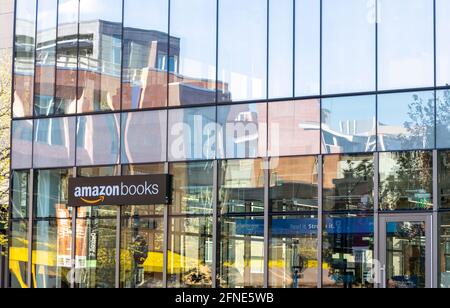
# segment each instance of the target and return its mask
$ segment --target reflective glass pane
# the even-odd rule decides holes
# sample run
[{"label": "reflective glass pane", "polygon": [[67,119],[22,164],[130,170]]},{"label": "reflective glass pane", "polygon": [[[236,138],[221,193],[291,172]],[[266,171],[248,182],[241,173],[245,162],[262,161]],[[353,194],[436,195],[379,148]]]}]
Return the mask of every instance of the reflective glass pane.
[{"label": "reflective glass pane", "polygon": [[28,270],[29,255],[28,246],[28,220],[12,220],[11,223],[10,230],[9,261],[9,286],[12,288],[28,288],[27,280]]},{"label": "reflective glass pane", "polygon": [[219,88],[219,101],[240,101],[262,99],[266,98],[267,52],[267,0],[223,0],[219,2],[219,60],[218,74]]},{"label": "reflective glass pane", "polygon": [[77,221],[77,234],[79,234],[76,247],[76,262],[77,270],[81,278],[77,280],[75,286],[78,288],[115,288],[116,242],[116,219],[80,218]]},{"label": "reflective glass pane", "polygon": [[78,14],[79,0],[59,0],[57,44],[56,47],[56,84],[55,103],[48,112],[49,114],[53,113],[57,114],[64,113],[76,113],[77,90],[76,86],[77,82],[77,71],[78,39]]},{"label": "reflective glass pane", "polygon": [[[146,108],[163,107],[167,105],[167,86],[168,52],[169,47],[168,40],[168,0],[127,0],[124,4],[124,18],[123,47],[124,53],[122,79],[123,77],[122,92],[123,99],[122,106],[125,109],[137,109]],[[170,45],[171,53],[179,49],[179,40],[171,40]]]},{"label": "reflective glass pane", "polygon": [[278,103],[274,102],[268,103],[268,117],[269,151],[268,155],[272,157],[283,156],[318,154],[320,153],[320,100],[305,100],[303,101],[290,101]]},{"label": "reflective glass pane", "polygon": [[294,68],[293,63],[294,60],[293,56],[294,42],[293,38],[294,24],[293,16],[294,0],[269,0],[269,63],[269,98],[293,97],[293,72]]},{"label": "reflective glass pane", "polygon": [[318,209],[318,174],[317,157],[313,156],[298,157],[274,159],[271,160],[270,185],[270,204],[272,212],[293,212],[308,211],[316,212]]},{"label": "reflective glass pane", "polygon": [[179,161],[201,159],[214,159],[216,151],[215,147],[216,143],[216,109],[213,107],[201,108],[178,109],[169,111],[169,127],[168,132],[169,136],[168,155],[170,161]]},{"label": "reflective glass pane", "polygon": [[179,218],[172,218],[170,221],[168,258],[169,262],[167,270],[168,272],[168,286],[176,288],[207,288],[212,286],[212,267],[213,253],[212,230],[212,217],[207,217],[189,218],[181,217]]},{"label": "reflective glass pane", "polygon": [[68,281],[69,273],[72,268],[71,256],[72,246],[72,236],[71,219],[69,219],[69,210],[66,208],[59,208],[57,212],[58,219],[46,221],[38,221],[34,222],[33,239],[33,273],[35,273],[33,284],[35,288],[43,288],[47,289],[62,288],[70,288],[70,282]]},{"label": "reflective glass pane", "polygon": [[121,151],[122,149],[121,159],[122,163],[137,163],[158,162],[166,160],[167,128],[167,111],[152,111],[150,112],[144,112],[126,113],[122,115],[122,140]]},{"label": "reflective glass pane", "polygon": [[79,113],[108,110],[119,110],[121,98],[121,86],[120,82],[121,76],[122,50],[122,0],[80,0],[79,48],[78,61],[78,103],[77,108]]},{"label": "reflective glass pane", "polygon": [[320,57],[321,45],[320,39],[321,27],[321,18],[320,1],[314,0],[295,0],[295,88],[295,97],[303,96],[316,95],[320,94],[320,65],[321,61]]},{"label": "reflective glass pane", "polygon": [[163,261],[164,225],[162,217],[149,218],[145,217],[134,216],[129,218],[122,218],[121,243],[122,250],[121,257],[121,288],[159,288],[163,287]]},{"label": "reflective glass pane", "polygon": [[440,266],[439,270],[440,284],[439,286],[442,288],[450,288],[450,213],[443,213],[440,218],[440,248],[439,252],[440,262],[439,261]]},{"label": "reflective glass pane", "polygon": [[119,136],[120,122],[119,115],[115,114],[110,114],[106,115],[84,116],[78,118],[77,129],[77,165],[100,165],[117,164],[119,161]]},{"label": "reflective glass pane", "polygon": [[439,206],[442,208],[450,208],[450,151],[443,151],[438,153],[438,171],[439,179],[438,183],[439,189],[439,202],[440,202]]},{"label": "reflective glass pane", "polygon": [[436,142],[437,142],[436,146],[439,148],[450,148],[450,137],[449,139],[450,133],[450,90],[444,90],[440,91],[437,91],[436,100]]},{"label": "reflective glass pane", "polygon": [[64,113],[64,110],[56,110],[55,99],[55,81],[56,49],[57,6],[57,0],[39,0],[38,4],[36,48],[36,57],[34,105],[36,115],[49,115],[57,113]]},{"label": "reflective glass pane", "polygon": [[12,148],[11,152],[12,160],[11,167],[14,169],[27,169],[31,168],[32,162],[32,156],[33,124],[33,120],[25,120],[21,121],[13,121],[12,128]]},{"label": "reflective glass pane", "polygon": [[260,213],[264,211],[264,173],[262,160],[232,160],[220,162],[219,177],[219,207],[222,213],[251,213],[258,212]]},{"label": "reflective glass pane", "polygon": [[33,164],[35,168],[66,167],[73,166],[75,163],[75,117],[68,118],[56,118],[35,120],[33,159]]},{"label": "reflective glass pane", "polygon": [[24,219],[28,218],[29,202],[29,193],[28,195],[29,187],[29,171],[14,171],[12,175],[12,197],[11,204],[12,202],[11,217],[13,219]]},{"label": "reflective glass pane", "polygon": [[264,284],[264,221],[262,217],[248,217],[230,218],[226,217],[221,219],[221,237],[219,263],[220,287],[227,288],[262,288]]},{"label": "reflective glass pane", "polygon": [[370,11],[369,2],[358,0],[348,0],[342,1],[326,0],[322,2],[323,26],[322,40],[323,44],[323,60],[322,64],[323,70],[323,94],[371,91],[375,90],[375,81],[376,75],[375,71],[376,53],[375,19],[371,18]]},{"label": "reflective glass pane", "polygon": [[230,159],[235,158],[245,158],[264,157],[266,153],[267,141],[267,104],[262,103],[258,104],[249,104],[222,106],[218,106],[218,117],[217,121],[219,126],[217,152],[218,157]]},{"label": "reflective glass pane", "polygon": [[14,69],[14,92],[13,117],[24,117],[33,115],[34,79],[35,49],[36,28],[35,30],[36,16],[36,0],[16,0],[16,7],[15,40]]},{"label": "reflective glass pane", "polygon": [[435,131],[435,99],[434,92],[429,92],[407,93],[401,93],[380,95],[378,99],[378,150],[383,151],[410,150],[419,149],[430,149],[434,147]]},{"label": "reflective glass pane", "polygon": [[380,209],[388,211],[403,210],[429,210],[433,208],[433,194],[432,183],[433,173],[432,152],[397,152],[395,153],[380,153]]},{"label": "reflective glass pane", "polygon": [[318,236],[317,230],[318,222],[316,214],[309,216],[275,216],[271,218],[271,229],[269,268],[269,287],[278,288],[316,288],[318,275],[318,262],[317,258]]},{"label": "reflective glass pane", "polygon": [[437,86],[446,86],[450,85],[450,40],[448,40],[450,33],[450,19],[448,18],[450,11],[450,2],[446,0],[436,0],[436,68]]},{"label": "reflective glass pane", "polygon": [[365,155],[352,156],[348,155],[332,155],[324,157],[324,181],[323,185],[324,203],[324,209],[327,211],[369,210],[373,209],[374,201],[374,185],[373,181],[374,177],[374,159],[372,155],[365,156]]},{"label": "reflective glass pane", "polygon": [[179,163],[170,165],[169,174],[173,175],[173,200],[172,205],[169,210],[171,214],[193,214],[212,215],[213,211],[213,187],[214,177],[213,162],[193,162],[191,163]]},{"label": "reflective glass pane", "polygon": [[71,176],[72,178],[72,169],[54,169],[50,170],[39,170],[34,172],[34,218],[57,218],[61,216],[61,213],[66,213],[66,207],[68,199],[68,181]]},{"label": "reflective glass pane", "polygon": [[433,1],[425,0],[397,0],[395,1],[378,1],[379,10],[378,33],[378,55],[379,59],[378,64],[379,77],[378,81],[380,90],[428,87],[434,86],[434,39]]},{"label": "reflective glass pane", "polygon": [[171,8],[170,16],[171,20],[170,24],[171,40],[176,45],[171,46],[170,61],[169,106],[191,105],[213,103],[216,101],[216,1],[204,0],[172,0],[170,4]]},{"label": "reflective glass pane", "polygon": [[375,96],[357,96],[353,97],[345,97],[322,99],[322,140],[325,153],[331,153],[372,152],[376,150],[376,100]]},{"label": "reflective glass pane", "polygon": [[373,267],[374,253],[374,220],[373,216],[361,215],[324,215],[323,246],[323,286],[326,288],[373,288],[373,284],[371,275]]}]

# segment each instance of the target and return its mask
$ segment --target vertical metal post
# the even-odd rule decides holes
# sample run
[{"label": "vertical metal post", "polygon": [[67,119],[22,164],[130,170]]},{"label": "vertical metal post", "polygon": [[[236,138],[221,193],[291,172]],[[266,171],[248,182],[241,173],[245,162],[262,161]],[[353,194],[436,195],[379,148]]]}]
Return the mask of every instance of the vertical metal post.
[{"label": "vertical metal post", "polygon": [[28,228],[27,232],[28,248],[28,253],[27,276],[27,284],[28,288],[32,288],[33,284],[33,279],[32,272],[33,268],[32,263],[33,262],[32,257],[32,253],[33,249],[32,245],[33,241],[33,227],[34,197],[34,188],[33,184],[34,174],[34,170],[30,169],[29,183],[28,188]]},{"label": "vertical metal post", "polygon": [[[167,288],[168,284],[167,276],[168,270],[167,272],[168,264],[168,258],[169,230],[169,209],[167,205],[165,205],[164,210],[164,232],[163,253],[163,288]],[[164,167],[165,171],[164,169],[165,174],[169,174],[169,163],[166,162]]]},{"label": "vertical metal post", "polygon": [[[120,288],[120,284],[121,256],[121,227],[122,207],[120,206],[117,207],[116,218],[116,250],[115,263],[116,261],[115,268],[115,288]],[[118,175],[122,175],[122,169],[123,168],[119,167]]]},{"label": "vertical metal post", "polygon": [[[75,288],[76,284],[76,272],[77,266],[76,261],[76,253],[77,245],[76,247],[77,222],[78,208],[74,207],[73,209],[72,207],[72,226],[71,224],[72,231],[71,252],[71,267],[70,282],[70,286],[71,288]],[[76,178],[77,176],[77,168],[73,166],[73,177]]]},{"label": "vertical metal post", "polygon": [[[373,167],[374,175],[373,181],[374,187],[374,241],[374,262],[373,267],[380,259],[379,244],[380,240],[379,218],[379,183],[380,185],[379,178],[379,153],[374,153],[374,163]],[[379,288],[380,284],[375,282],[375,288]],[[377,272],[376,274],[378,279],[381,273]],[[375,271],[378,268],[374,267]]]},{"label": "vertical metal post", "polygon": [[270,182],[270,167],[269,169],[270,162],[268,158],[266,158],[263,163],[264,173],[264,288],[269,288],[269,252],[270,238],[269,240],[270,232],[270,209],[269,205],[270,197],[270,191],[269,189],[270,185],[269,180]]},{"label": "vertical metal post", "polygon": [[431,275],[432,279],[432,288],[439,288],[439,276],[440,266],[439,268],[440,260],[440,248],[439,243],[440,243],[439,212],[440,201],[439,178],[439,153],[436,149],[433,152],[433,209],[432,226],[431,253],[432,271]]},{"label": "vertical metal post", "polygon": [[323,155],[319,155],[318,158],[318,228],[317,232],[318,240],[318,275],[317,279],[318,279],[317,283],[318,288],[322,288],[323,274],[323,263],[322,265],[323,260],[322,256],[323,240]]},{"label": "vertical metal post", "polygon": [[212,269],[211,273],[212,279],[212,288],[218,288],[217,281],[217,266],[218,256],[217,256],[219,236],[218,235],[218,161],[214,159],[213,166],[213,214],[212,221],[213,219],[212,228],[212,241],[213,239],[212,248]]}]

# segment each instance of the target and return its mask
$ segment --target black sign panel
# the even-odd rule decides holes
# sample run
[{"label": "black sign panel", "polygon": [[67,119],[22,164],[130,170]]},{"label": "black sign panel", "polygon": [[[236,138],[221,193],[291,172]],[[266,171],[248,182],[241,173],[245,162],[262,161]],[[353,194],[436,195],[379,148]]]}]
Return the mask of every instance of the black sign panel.
[{"label": "black sign panel", "polygon": [[172,182],[170,175],[146,175],[142,176],[99,177],[91,178],[69,178],[69,195],[68,206],[76,207],[87,206],[116,205],[148,205],[171,204]]}]

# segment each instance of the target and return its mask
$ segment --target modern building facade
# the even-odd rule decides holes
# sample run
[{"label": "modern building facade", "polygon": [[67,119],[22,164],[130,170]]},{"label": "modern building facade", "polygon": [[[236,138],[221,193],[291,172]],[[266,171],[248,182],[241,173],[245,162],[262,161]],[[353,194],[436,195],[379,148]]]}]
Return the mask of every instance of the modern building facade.
[{"label": "modern building facade", "polygon": [[[11,28],[14,45],[11,66],[11,149],[9,218],[5,224],[7,239],[1,285],[16,288],[178,288],[182,287],[225,288],[403,288],[450,287],[450,19],[450,1],[444,0],[5,0],[15,12]],[[170,174],[174,177],[172,205],[68,207],[68,178],[121,175]]]}]

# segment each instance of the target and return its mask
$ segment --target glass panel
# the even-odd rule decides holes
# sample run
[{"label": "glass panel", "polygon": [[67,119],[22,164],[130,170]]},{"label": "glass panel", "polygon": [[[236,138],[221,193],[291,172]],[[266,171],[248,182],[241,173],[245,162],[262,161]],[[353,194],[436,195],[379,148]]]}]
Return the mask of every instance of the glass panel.
[{"label": "glass panel", "polygon": [[120,141],[119,137],[120,123],[120,116],[116,114],[110,114],[106,115],[84,116],[78,118],[77,131],[77,165],[100,165],[117,164],[119,161],[119,145]]},{"label": "glass panel", "polygon": [[150,218],[135,216],[136,217],[122,218],[121,243],[122,250],[121,255],[121,288],[163,288],[163,263],[164,221],[162,217]]},{"label": "glass panel", "polygon": [[264,284],[264,221],[262,217],[249,217],[231,218],[225,217],[221,219],[221,235],[219,263],[219,275],[220,286],[224,288],[262,288]]},{"label": "glass panel", "polygon": [[78,104],[77,108],[79,113],[108,110],[120,110],[121,87],[120,82],[121,77],[122,47],[122,0],[80,0],[79,48],[78,69]]},{"label": "glass panel", "polygon": [[317,230],[318,222],[316,214],[311,216],[276,216],[272,217],[270,231],[271,229],[269,268],[269,287],[278,288],[317,288],[318,268],[317,251],[318,247]]},{"label": "glass panel", "polygon": [[34,99],[35,115],[48,115],[64,113],[64,110],[58,110],[54,100],[55,92],[56,43],[57,9],[57,0],[39,0],[38,4],[36,48],[35,90]]},{"label": "glass panel", "polygon": [[171,9],[170,16],[170,29],[171,41],[178,43],[170,49],[174,51],[170,53],[170,62],[173,63],[170,73],[169,94],[169,105],[173,106],[194,105],[198,104],[215,103],[216,97],[216,1],[204,0],[172,0],[170,4]]},{"label": "glass panel", "polygon": [[450,208],[450,152],[444,151],[438,153],[438,175],[439,199],[440,205],[439,203],[440,208]]},{"label": "glass panel", "polygon": [[[122,95],[123,99],[123,109],[134,109],[164,107],[167,105],[167,94],[168,42],[168,0],[127,0],[124,4],[124,15],[123,50],[124,54]],[[175,40],[171,40],[170,46],[171,52],[179,49],[179,41]]]},{"label": "glass panel", "polygon": [[169,138],[168,155],[170,161],[179,161],[201,159],[215,159],[216,129],[216,109],[213,107],[201,108],[178,109],[169,111],[169,130],[168,128]]},{"label": "glass panel", "polygon": [[322,3],[323,11],[323,32],[322,37],[323,47],[323,94],[344,93],[351,93],[369,91],[375,91],[376,65],[376,49],[375,20],[370,17],[370,2],[358,0],[346,0],[345,2],[332,0],[326,0]]},{"label": "glass panel", "polygon": [[33,129],[33,120],[23,120],[21,121],[13,121],[12,126],[12,149],[11,151],[12,161],[11,165],[12,169],[28,169],[32,167],[32,151]]},{"label": "glass panel", "polygon": [[373,209],[374,201],[374,156],[359,156],[333,155],[324,157],[324,181],[323,185],[324,203],[324,208],[326,211],[367,210]]},{"label": "glass panel", "polygon": [[213,187],[214,177],[213,162],[195,162],[193,163],[186,163],[170,164],[170,173],[173,177],[173,200],[172,204],[169,208],[170,214],[201,214],[203,215],[212,214],[213,208]]},{"label": "glass panel", "polygon": [[379,60],[378,64],[379,76],[379,90],[430,87],[434,85],[434,39],[433,1],[425,0],[397,0],[395,1],[378,1],[380,15],[378,26],[378,52]]},{"label": "glass panel", "polygon": [[318,209],[318,174],[317,157],[311,156],[309,157],[302,157],[282,158],[271,161],[270,184],[270,204],[272,212],[290,212],[311,211],[316,212]]},{"label": "glass panel", "polygon": [[179,218],[172,218],[170,221],[171,228],[169,233],[168,266],[168,286],[176,288],[207,288],[212,286],[212,267],[213,253],[212,230],[212,218],[208,217],[188,218],[183,217]]},{"label": "glass panel", "polygon": [[293,72],[294,68],[293,64],[294,60],[293,54],[294,46],[293,36],[294,24],[293,16],[294,0],[269,0],[269,7],[270,12],[269,17],[269,98],[293,97]]},{"label": "glass panel", "polygon": [[430,149],[434,147],[435,131],[435,99],[434,92],[405,93],[401,93],[380,95],[378,99],[378,150],[383,151],[409,150],[418,149]]},{"label": "glass panel", "polygon": [[11,221],[9,255],[9,286],[12,288],[28,288],[27,281],[29,256],[28,245],[28,221],[22,220],[16,221]]},{"label": "glass panel", "polygon": [[73,166],[75,163],[75,117],[71,117],[69,118],[61,118],[43,119],[35,120],[33,160],[33,164],[35,168],[66,167]]},{"label": "glass panel", "polygon": [[21,117],[32,116],[33,112],[34,82],[35,44],[36,31],[35,27],[36,19],[36,0],[16,0],[16,7],[15,42],[14,67],[14,92],[13,117]]},{"label": "glass panel", "polygon": [[219,99],[221,102],[228,101],[240,101],[262,99],[266,98],[267,60],[267,0],[227,0],[219,2],[219,65],[218,69],[219,73]]},{"label": "glass panel", "polygon": [[122,152],[121,159],[122,163],[137,163],[158,162],[166,160],[167,128],[167,111],[153,111],[149,112],[144,112],[128,113],[122,114],[122,143],[121,148]]},{"label": "glass panel", "polygon": [[251,213],[264,211],[264,173],[262,160],[232,160],[220,162],[219,177],[219,208],[222,213]]},{"label": "glass panel", "polygon": [[[130,165],[122,167],[122,175],[140,175],[161,174],[165,174],[165,168],[164,164],[153,164],[151,165]],[[122,207],[122,211],[123,215],[134,216],[143,216],[158,215],[162,215],[164,211],[165,205],[152,205],[150,206],[126,206]]]},{"label": "glass panel", "polygon": [[320,94],[320,64],[321,44],[320,40],[321,34],[321,2],[316,0],[295,0],[295,70],[295,96],[307,96]]},{"label": "glass panel", "polygon": [[426,288],[426,241],[425,222],[390,222],[386,224],[387,231],[386,248],[386,254],[387,287],[396,289],[407,288]]},{"label": "glass panel", "polygon": [[57,67],[56,72],[56,87],[55,104],[52,108],[51,112],[56,114],[63,113],[76,113],[77,90],[76,86],[77,82],[78,28],[78,18],[79,0],[59,0],[58,23],[58,33],[56,51],[56,63]]},{"label": "glass panel", "polygon": [[29,171],[14,171],[12,174],[12,197],[11,204],[12,202],[11,215],[11,219],[24,219],[28,218],[29,202],[29,193],[28,195],[29,187]]},{"label": "glass panel", "polygon": [[68,180],[72,175],[72,169],[55,169],[53,170],[41,170],[35,171],[34,186],[34,214],[35,218],[57,218],[60,212],[65,211],[68,199]]},{"label": "glass panel", "polygon": [[356,96],[354,97],[332,98],[322,100],[322,140],[325,153],[329,154],[331,153],[372,152],[376,150],[376,96]]},{"label": "glass panel", "polygon": [[431,152],[399,152],[395,153],[380,153],[380,209],[392,211],[397,210],[431,210],[433,207],[432,181],[433,177],[433,161]]},{"label": "glass panel", "polygon": [[261,103],[259,104],[250,104],[222,106],[218,107],[218,117],[217,121],[219,126],[218,145],[218,157],[230,159],[235,158],[247,158],[264,157],[267,150],[267,104]]},{"label": "glass panel", "polygon": [[448,137],[450,134],[450,90],[436,91],[436,136],[437,148],[450,148],[450,138]]},{"label": "glass panel", "polygon": [[450,85],[450,42],[447,38],[449,37],[450,33],[450,19],[448,18],[450,10],[450,2],[445,0],[436,0],[436,68],[437,86],[446,86]]},{"label": "glass panel", "polygon": [[320,154],[320,100],[306,100],[304,101],[290,101],[277,103],[273,102],[268,104],[269,134],[269,156],[273,157],[284,156]]},{"label": "glass panel", "polygon": [[68,280],[72,265],[71,259],[72,243],[72,236],[71,221],[69,218],[69,210],[65,208],[61,208],[57,210],[58,220],[38,221],[34,222],[33,239],[33,250],[34,284],[34,288],[45,288],[49,289],[60,288],[70,288],[70,283]]},{"label": "glass panel", "polygon": [[77,232],[79,236],[76,247],[76,270],[80,277],[76,282],[76,288],[115,288],[115,282],[116,236],[116,219],[96,219],[82,218],[77,220]]},{"label": "glass panel", "polygon": [[374,220],[372,216],[364,215],[324,215],[323,246],[323,286],[326,288],[373,288],[372,276],[374,253]]},{"label": "glass panel", "polygon": [[445,213],[441,215],[440,222],[440,252],[439,250],[440,256],[439,268],[440,286],[442,288],[450,288],[450,213]]}]

